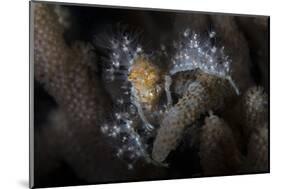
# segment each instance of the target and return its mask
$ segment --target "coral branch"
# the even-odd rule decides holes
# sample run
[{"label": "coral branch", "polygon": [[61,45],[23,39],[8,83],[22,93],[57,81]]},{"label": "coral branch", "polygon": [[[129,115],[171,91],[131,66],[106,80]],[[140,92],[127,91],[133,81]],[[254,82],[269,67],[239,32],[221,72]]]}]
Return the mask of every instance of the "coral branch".
[{"label": "coral branch", "polygon": [[245,126],[243,127],[245,135],[248,136],[256,129],[259,127],[263,127],[267,121],[268,119],[268,97],[263,88],[261,87],[251,87],[253,88],[249,88],[245,94],[243,99],[244,103],[243,110],[245,111],[244,118],[245,122]]},{"label": "coral branch", "polygon": [[102,98],[99,98],[101,92],[98,79],[94,76],[89,76],[87,63],[90,57],[89,49],[85,48],[71,48],[66,45],[63,39],[63,27],[59,24],[57,16],[53,13],[52,8],[40,3],[35,3],[35,18],[34,22],[35,26],[34,35],[35,63],[35,78],[43,84],[50,95],[54,97],[58,104],[62,106],[72,120],[78,122],[82,125],[93,125],[101,115],[105,107]]},{"label": "coral branch", "polygon": [[263,171],[267,171],[269,167],[268,158],[268,147],[269,149],[268,140],[268,96],[262,87],[250,87],[245,94],[243,100],[244,104],[243,108],[245,112],[244,121],[245,121],[243,129],[244,133],[247,138],[247,163],[246,161],[247,166],[246,169],[257,172]]},{"label": "coral branch", "polygon": [[[103,93],[98,79],[94,74],[89,72],[94,70],[88,66],[91,56],[87,46],[68,47],[63,40],[63,29],[52,9],[52,7],[45,4],[35,3],[35,29],[34,33],[35,65],[35,78],[42,83],[47,91],[56,101],[66,117],[67,125],[56,128],[57,135],[61,136],[58,140],[62,141],[62,152],[64,160],[73,168],[78,177],[82,178],[90,182],[105,181],[113,180],[119,178],[126,177],[124,172],[125,166],[111,156],[113,153],[110,147],[105,145],[105,140],[100,134],[100,130],[99,126],[101,119],[105,119],[105,113],[109,107],[105,100],[109,101]],[[102,162],[107,162],[101,169],[100,165]],[[113,174],[112,169],[117,170]]]},{"label": "coral branch", "polygon": [[257,129],[252,133],[250,137],[248,146],[247,163],[248,167],[247,168],[248,171],[260,172],[264,172],[269,170],[269,158],[268,154],[269,154],[268,148],[269,150],[268,135],[268,130],[267,125],[264,125],[264,126]]},{"label": "coral branch", "polygon": [[227,95],[226,90],[230,87],[226,80],[223,80],[214,76],[199,72],[197,75],[197,80],[191,83],[188,87],[187,92],[167,113],[162,122],[157,134],[153,147],[152,156],[155,161],[162,162],[166,159],[169,153],[176,148],[179,142],[186,127],[190,125],[202,115],[211,109],[216,109],[222,106],[222,103]]},{"label": "coral branch", "polygon": [[205,118],[205,124],[202,128],[202,132],[200,138],[200,150],[199,154],[200,154],[201,163],[204,175],[217,175],[232,174],[236,173],[240,169],[241,163],[241,156],[236,144],[233,134],[230,128],[223,120],[218,117],[214,115],[209,115],[211,116]]}]

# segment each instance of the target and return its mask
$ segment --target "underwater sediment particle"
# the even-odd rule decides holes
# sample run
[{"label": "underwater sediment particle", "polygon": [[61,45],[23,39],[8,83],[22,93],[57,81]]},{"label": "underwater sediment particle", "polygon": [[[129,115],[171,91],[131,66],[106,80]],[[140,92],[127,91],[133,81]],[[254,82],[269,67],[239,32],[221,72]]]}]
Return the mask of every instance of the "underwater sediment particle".
[{"label": "underwater sediment particle", "polygon": [[203,170],[203,175],[213,175],[232,174],[239,170],[241,162],[241,156],[236,144],[232,131],[228,125],[221,119],[217,116],[213,115],[209,115],[211,116],[205,118],[205,125],[202,127],[202,131],[200,137],[200,153],[199,151],[201,165]]},{"label": "underwater sediment particle", "polygon": [[245,123],[243,128],[246,135],[249,136],[253,130],[254,130],[258,127],[263,127],[265,122],[267,122],[268,116],[268,96],[265,92],[263,88],[255,86],[248,89],[244,96],[244,106],[243,108],[245,112]]},{"label": "underwater sediment particle", "polygon": [[189,126],[193,124],[201,115],[207,112],[212,109],[216,109],[220,108],[223,104],[224,98],[230,94],[225,91],[231,91],[229,83],[226,79],[224,79],[198,71],[196,78],[196,80],[189,84],[186,93],[174,106],[169,109],[164,118],[159,129],[158,130],[156,138],[153,145],[152,157],[155,161],[159,162],[163,162],[167,157],[172,150],[175,150],[182,138],[183,131]]}]

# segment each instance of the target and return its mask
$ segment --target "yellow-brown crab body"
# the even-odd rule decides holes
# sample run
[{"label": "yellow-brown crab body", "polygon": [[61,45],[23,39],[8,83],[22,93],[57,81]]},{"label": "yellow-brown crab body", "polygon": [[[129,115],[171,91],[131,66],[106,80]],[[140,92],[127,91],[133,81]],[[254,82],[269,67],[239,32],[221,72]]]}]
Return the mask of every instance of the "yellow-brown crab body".
[{"label": "yellow-brown crab body", "polygon": [[159,101],[160,96],[163,90],[162,83],[162,73],[158,67],[151,62],[148,58],[142,57],[138,57],[134,62],[131,67],[129,74],[128,80],[131,82],[134,88],[136,97],[137,99],[144,108],[148,110],[153,110],[158,103]]}]

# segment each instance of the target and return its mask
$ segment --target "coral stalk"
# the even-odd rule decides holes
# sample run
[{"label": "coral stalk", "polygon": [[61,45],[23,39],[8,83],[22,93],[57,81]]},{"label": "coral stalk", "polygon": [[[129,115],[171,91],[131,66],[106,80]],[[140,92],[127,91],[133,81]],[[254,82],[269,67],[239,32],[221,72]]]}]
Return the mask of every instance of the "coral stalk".
[{"label": "coral stalk", "polygon": [[71,48],[66,45],[63,38],[63,27],[59,24],[58,19],[49,6],[39,3],[35,3],[34,32],[34,40],[35,58],[34,62],[35,72],[35,78],[42,83],[50,95],[54,97],[58,104],[62,106],[69,116],[69,118],[83,125],[94,125],[102,114],[101,110],[102,110],[107,106],[104,106],[105,102],[99,96],[102,94],[100,85],[98,79],[88,73],[89,69],[87,65],[88,59],[90,54],[89,49],[81,48]]},{"label": "coral stalk", "polygon": [[162,162],[166,159],[170,152],[176,148],[178,144],[182,137],[183,132],[187,126],[191,125],[196,120],[203,114],[212,109],[217,109],[222,106],[224,99],[227,95],[226,90],[230,87],[227,81],[217,77],[200,72],[197,75],[197,79],[189,85],[185,95],[167,112],[162,122],[153,145],[152,158],[158,162]]},{"label": "coral stalk", "polygon": [[233,174],[240,170],[241,162],[241,155],[238,149],[232,132],[230,128],[223,120],[218,117],[214,115],[209,115],[211,116],[205,118],[205,124],[202,128],[202,132],[200,138],[200,159],[204,175],[216,175]]}]

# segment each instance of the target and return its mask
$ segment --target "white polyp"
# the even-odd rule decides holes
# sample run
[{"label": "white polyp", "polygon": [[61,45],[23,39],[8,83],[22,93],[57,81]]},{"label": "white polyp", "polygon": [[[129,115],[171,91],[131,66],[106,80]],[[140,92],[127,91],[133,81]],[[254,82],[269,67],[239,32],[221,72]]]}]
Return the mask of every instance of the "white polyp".
[{"label": "white polyp", "polygon": [[216,32],[212,31],[209,33],[209,36],[210,38],[214,38],[216,34]]}]

